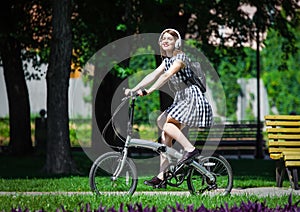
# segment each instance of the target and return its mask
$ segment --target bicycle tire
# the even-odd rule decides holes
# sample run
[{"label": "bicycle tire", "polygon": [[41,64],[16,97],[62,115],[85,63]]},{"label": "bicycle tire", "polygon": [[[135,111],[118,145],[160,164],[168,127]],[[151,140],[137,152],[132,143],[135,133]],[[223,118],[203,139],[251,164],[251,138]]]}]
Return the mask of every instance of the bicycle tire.
[{"label": "bicycle tire", "polygon": [[200,194],[206,191],[211,191],[220,194],[225,195],[230,194],[231,190],[233,186],[233,174],[232,169],[230,165],[226,159],[222,156],[217,154],[213,154],[215,155],[209,156],[199,157],[195,160],[201,165],[211,172],[215,178],[215,183],[210,182],[208,178],[200,173],[200,172],[193,167],[188,175],[187,180],[187,185],[189,190],[191,194]]},{"label": "bicycle tire", "polygon": [[116,180],[113,180],[112,177],[116,169],[119,164],[122,157],[121,153],[115,152],[108,152],[98,157],[93,164],[90,170],[89,176],[90,186],[92,191],[99,195],[103,194],[122,193],[131,195],[135,192],[137,185],[138,178],[137,175],[137,171],[136,167],[134,163],[130,158],[126,158],[124,166],[120,174]]}]

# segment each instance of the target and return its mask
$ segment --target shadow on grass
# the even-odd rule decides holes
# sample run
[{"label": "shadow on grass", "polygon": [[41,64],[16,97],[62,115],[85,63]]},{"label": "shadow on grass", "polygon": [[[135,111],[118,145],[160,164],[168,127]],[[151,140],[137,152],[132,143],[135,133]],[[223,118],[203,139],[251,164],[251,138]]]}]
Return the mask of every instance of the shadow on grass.
[{"label": "shadow on grass", "polygon": [[246,178],[253,178],[255,179],[260,178],[271,179],[275,179],[275,162],[274,160],[264,159],[237,159],[235,160],[233,159],[229,161],[232,167],[233,171],[235,177]]},{"label": "shadow on grass", "polygon": [[[10,179],[17,178],[21,179],[24,178],[28,179],[33,178],[55,178],[61,177],[74,176],[74,174],[66,175],[67,174],[61,175],[50,175],[42,171],[46,160],[45,155],[39,154],[35,154],[28,156],[15,156],[4,154],[0,154],[0,178],[8,178]],[[78,170],[81,174],[77,174],[77,176],[88,176],[89,170],[92,164],[92,162],[83,152],[73,151],[72,156],[77,166]]]},{"label": "shadow on grass", "polygon": [[[2,154],[0,157],[0,178],[45,178],[50,177],[52,178],[56,176],[46,174],[42,172],[45,162],[45,156],[36,154],[31,156],[26,156],[20,157]],[[242,179],[245,178],[254,178],[252,179],[262,178],[271,180],[275,180],[275,161],[266,159],[229,159],[229,163],[231,164],[234,174],[234,177]],[[72,154],[73,159],[74,159],[78,169],[82,174],[78,176],[88,176],[89,170],[93,162],[86,156],[84,152],[80,151],[73,151]]]}]

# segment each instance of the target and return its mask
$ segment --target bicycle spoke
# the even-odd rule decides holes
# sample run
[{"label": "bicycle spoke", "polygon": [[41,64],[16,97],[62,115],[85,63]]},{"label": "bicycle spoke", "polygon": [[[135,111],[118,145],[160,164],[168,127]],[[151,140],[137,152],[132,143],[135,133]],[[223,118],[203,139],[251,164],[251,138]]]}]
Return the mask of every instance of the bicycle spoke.
[{"label": "bicycle spoke", "polygon": [[126,192],[129,194],[133,194],[136,188],[137,182],[137,175],[135,166],[131,159],[126,159],[124,166],[119,172],[119,176],[114,176],[117,169],[120,169],[121,158],[121,154],[116,152],[109,152],[99,157],[94,163],[90,171],[90,185],[92,190],[99,194],[107,192]]}]

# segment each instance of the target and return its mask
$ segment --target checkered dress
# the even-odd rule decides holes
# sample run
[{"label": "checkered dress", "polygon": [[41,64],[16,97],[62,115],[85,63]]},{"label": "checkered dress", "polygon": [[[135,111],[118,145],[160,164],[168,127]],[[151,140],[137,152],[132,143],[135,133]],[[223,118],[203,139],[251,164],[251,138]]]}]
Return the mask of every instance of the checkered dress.
[{"label": "checkered dress", "polygon": [[[193,74],[188,64],[189,58],[186,57],[185,54],[178,54],[174,57],[170,58],[165,58],[164,61],[166,65],[165,72],[167,72],[175,60],[179,60],[187,65],[170,78],[170,82],[175,90],[175,96],[172,105],[167,108],[166,112],[173,118],[181,123],[190,127],[206,127],[211,126],[213,120],[213,116],[212,109],[208,101],[205,96],[201,91],[199,87],[195,85],[187,86],[181,86],[185,85],[184,81]],[[185,74],[182,73],[185,72]]]}]

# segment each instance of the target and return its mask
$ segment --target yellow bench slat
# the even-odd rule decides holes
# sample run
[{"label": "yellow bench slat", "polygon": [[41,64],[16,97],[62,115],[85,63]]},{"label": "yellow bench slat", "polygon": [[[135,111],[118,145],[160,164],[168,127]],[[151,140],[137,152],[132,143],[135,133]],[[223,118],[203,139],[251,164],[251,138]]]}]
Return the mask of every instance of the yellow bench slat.
[{"label": "yellow bench slat", "polygon": [[270,156],[271,159],[277,160],[283,157],[288,158],[288,160],[290,160],[294,158],[295,158],[296,161],[296,158],[300,157],[300,152],[283,152],[281,153],[271,153]]},{"label": "yellow bench slat", "polygon": [[291,154],[293,155],[284,155],[284,160],[300,160],[300,155],[295,155]]},{"label": "yellow bench slat", "polygon": [[300,128],[268,128],[265,130],[269,133],[299,133],[300,135]]},{"label": "yellow bench slat", "polygon": [[270,153],[270,158],[274,160],[278,160],[283,157],[281,153],[272,153],[271,155]]},{"label": "yellow bench slat", "polygon": [[268,134],[268,138],[271,139],[299,139],[300,141],[300,135],[286,134]]},{"label": "yellow bench slat", "polygon": [[287,126],[300,127],[300,122],[296,121],[266,121],[266,126],[274,126],[272,127],[279,126]]},{"label": "yellow bench slat", "polygon": [[290,166],[300,166],[300,161],[285,161],[285,166],[289,167]]},{"label": "yellow bench slat", "polygon": [[265,120],[300,120],[300,115],[266,115],[265,118]]},{"label": "yellow bench slat", "polygon": [[300,166],[300,115],[265,115],[265,123],[267,127],[266,129],[268,140],[268,144],[269,148],[268,149],[271,159],[277,160],[283,158],[285,162],[285,167],[294,166]]},{"label": "yellow bench slat", "polygon": [[299,148],[289,148],[281,147],[277,148],[273,147],[271,147],[268,149],[269,153],[275,153],[290,152],[295,152],[299,151]]},{"label": "yellow bench slat", "polygon": [[269,147],[273,147],[286,146],[288,147],[293,146],[299,146],[300,148],[300,141],[269,141],[268,144]]},{"label": "yellow bench slat", "polygon": [[288,155],[286,154],[293,155],[300,155],[300,150],[296,150],[298,151],[293,151],[295,152],[291,151],[287,152],[283,151],[282,153]]}]

